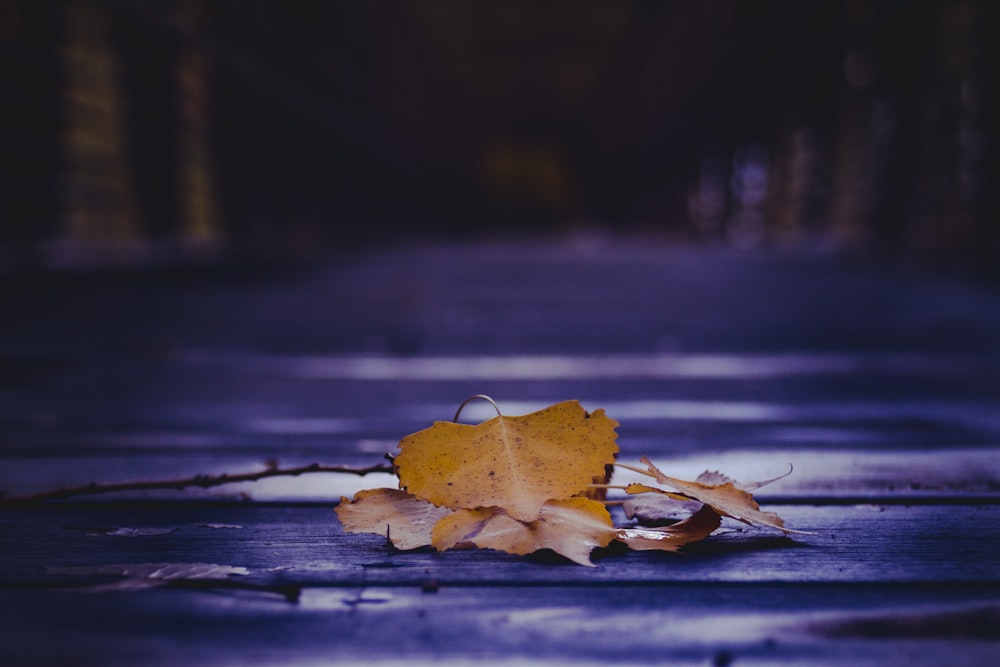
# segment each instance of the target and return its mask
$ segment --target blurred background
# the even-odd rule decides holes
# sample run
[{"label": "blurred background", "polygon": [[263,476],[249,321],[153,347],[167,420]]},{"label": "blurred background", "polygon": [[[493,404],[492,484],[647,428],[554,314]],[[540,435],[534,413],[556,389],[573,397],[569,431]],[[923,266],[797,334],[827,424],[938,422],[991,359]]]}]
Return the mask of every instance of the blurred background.
[{"label": "blurred background", "polygon": [[0,0],[0,272],[86,267],[155,266],[308,255],[353,244],[422,237],[632,231],[739,247],[821,247],[990,272],[1000,257],[998,214],[998,16],[1000,4],[991,0],[726,0],[634,2],[595,0],[472,2],[465,0],[275,2],[264,0]]}]

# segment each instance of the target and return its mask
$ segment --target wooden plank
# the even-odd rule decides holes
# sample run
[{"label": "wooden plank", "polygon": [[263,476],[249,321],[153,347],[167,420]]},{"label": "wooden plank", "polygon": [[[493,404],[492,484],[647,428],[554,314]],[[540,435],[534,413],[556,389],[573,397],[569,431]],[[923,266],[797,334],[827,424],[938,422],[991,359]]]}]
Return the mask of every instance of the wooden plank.
[{"label": "wooden plank", "polygon": [[726,524],[730,531],[688,548],[685,555],[611,549],[595,555],[596,568],[586,568],[543,553],[523,558],[486,550],[395,552],[380,535],[343,533],[330,507],[257,506],[80,504],[61,508],[0,511],[0,536],[5,547],[0,557],[0,584],[5,587],[74,585],[79,579],[46,572],[48,567],[141,563],[204,562],[250,569],[249,581],[259,584],[334,585],[342,586],[383,585],[419,586],[431,580],[439,585],[612,585],[684,582],[912,583],[917,585],[949,583],[996,587],[1000,580],[1000,505],[954,506],[777,506],[788,526],[815,533],[788,538],[775,531],[743,528],[741,523]]},{"label": "wooden plank", "polygon": [[273,664],[304,665],[336,663],[450,665],[481,661],[499,665],[642,664],[866,664],[993,664],[1000,653],[996,638],[1000,623],[994,592],[967,588],[930,590],[848,586],[688,586],[669,583],[642,587],[575,588],[542,586],[533,588],[447,587],[430,594],[418,588],[307,589],[295,605],[267,593],[230,591],[153,590],[128,593],[79,594],[0,590],[0,660],[6,665],[50,664],[111,665]]},{"label": "wooden plank", "polygon": [[[250,471],[275,458],[282,463],[375,463],[404,435],[452,415],[457,403],[472,393],[490,392],[511,415],[572,397],[617,418],[624,461],[647,455],[673,474],[689,477],[716,468],[747,482],[796,471],[760,494],[765,509],[778,511],[790,526],[816,533],[788,538],[766,531],[726,532],[677,555],[607,550],[587,569],[544,554],[523,558],[487,551],[395,553],[378,535],[344,535],[330,509],[336,497],[393,481],[317,475],[170,496],[182,502],[122,500],[0,510],[0,664],[302,664],[344,662],[615,664],[991,664],[998,659],[996,594],[1000,583],[1000,506],[998,358],[1000,300],[991,290],[870,271],[850,273],[824,259],[769,258],[614,242],[594,251],[567,243],[414,247],[380,251],[296,274],[94,281],[86,284],[0,286],[0,301],[11,318],[0,330],[0,488],[24,492],[58,485]],[[46,567],[205,562],[247,568],[248,574],[221,581],[184,582],[185,589],[82,593],[81,588],[115,581],[112,576],[60,574]],[[233,503],[244,492],[267,504]]]},{"label": "wooden plank", "polygon": [[[91,281],[51,285],[0,284],[0,297],[18,320],[4,335],[33,333],[18,343],[30,350],[130,356],[186,350],[266,351],[272,354],[319,354],[377,352],[395,354],[456,355],[466,353],[555,353],[784,351],[951,352],[992,355],[1000,330],[996,293],[966,285],[872,271],[848,272],[829,259],[734,254],[722,251],[672,249],[656,243],[605,243],[595,252],[563,244],[421,246],[356,255],[337,264],[295,274],[209,276],[201,282],[180,276],[140,279],[122,283]],[[76,337],[65,337],[66,324],[75,325]]]}]

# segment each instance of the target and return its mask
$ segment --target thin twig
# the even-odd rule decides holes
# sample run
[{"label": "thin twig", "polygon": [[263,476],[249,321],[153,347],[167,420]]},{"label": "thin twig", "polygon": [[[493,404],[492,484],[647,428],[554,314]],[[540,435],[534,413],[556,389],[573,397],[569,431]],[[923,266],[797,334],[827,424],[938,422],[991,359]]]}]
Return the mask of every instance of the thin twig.
[{"label": "thin twig", "polygon": [[227,484],[258,481],[265,478],[281,476],[296,476],[309,473],[331,473],[352,474],[361,476],[373,473],[394,473],[393,465],[389,464],[378,464],[360,468],[341,465],[323,465],[315,463],[308,465],[290,468],[271,467],[264,470],[250,473],[210,475],[198,475],[188,478],[168,480],[138,481],[115,483],[92,483],[85,485],[16,496],[0,496],[0,505],[35,504],[77,497],[128,491],[173,490],[181,490],[191,487],[208,488]]}]

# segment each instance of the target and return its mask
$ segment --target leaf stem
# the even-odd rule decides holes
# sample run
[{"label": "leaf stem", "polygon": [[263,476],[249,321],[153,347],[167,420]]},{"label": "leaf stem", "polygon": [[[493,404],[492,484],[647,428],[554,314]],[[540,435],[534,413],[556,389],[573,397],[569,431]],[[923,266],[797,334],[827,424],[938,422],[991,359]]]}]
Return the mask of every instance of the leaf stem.
[{"label": "leaf stem", "polygon": [[496,402],[489,396],[482,394],[478,394],[465,399],[458,408],[452,421],[457,422],[462,411],[467,404],[474,400],[479,399],[486,400],[493,406],[496,411],[498,416],[503,416]]},{"label": "leaf stem", "polygon": [[619,462],[615,462],[614,465],[619,468],[622,468],[628,470],[650,477],[656,478],[656,476],[647,470],[643,469]]}]

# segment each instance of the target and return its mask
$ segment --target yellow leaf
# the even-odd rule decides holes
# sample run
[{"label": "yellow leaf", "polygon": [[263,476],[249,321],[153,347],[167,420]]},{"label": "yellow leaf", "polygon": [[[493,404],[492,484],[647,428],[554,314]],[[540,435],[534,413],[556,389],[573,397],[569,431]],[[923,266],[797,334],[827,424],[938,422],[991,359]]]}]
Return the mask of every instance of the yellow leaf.
[{"label": "yellow leaf", "polygon": [[353,501],[343,498],[335,510],[346,532],[368,532],[387,536],[395,547],[402,550],[412,549],[431,544],[431,530],[435,523],[452,512],[446,508],[437,507],[400,490],[383,488],[358,491]]},{"label": "yellow leaf", "polygon": [[617,450],[615,428],[619,424],[599,410],[589,415],[577,401],[566,401],[525,416],[498,416],[475,426],[439,421],[428,428],[405,437],[400,443],[401,454],[395,459],[401,488],[436,505],[454,509],[503,508],[508,517],[529,522],[538,519],[546,502],[555,499],[565,499],[585,491],[594,478],[603,475],[605,465],[612,463]]},{"label": "yellow leaf", "polygon": [[[682,480],[665,475],[646,458],[643,457],[639,460],[647,466],[649,476],[654,477],[658,483],[667,485],[687,496],[710,506],[721,515],[730,517],[751,525],[762,525],[772,527],[787,533],[796,531],[784,527],[783,520],[775,513],[761,511],[751,494],[736,487],[732,480],[719,484],[707,484]],[[650,490],[655,487],[645,487],[641,492]],[[641,487],[646,485],[635,485]]]},{"label": "yellow leaf", "polygon": [[683,520],[671,525],[654,528],[621,528],[616,531],[615,538],[634,550],[653,550],[676,551],[686,544],[704,539],[717,529],[721,522],[721,516],[708,505],[703,505],[696,513]]},{"label": "yellow leaf", "polygon": [[441,519],[433,530],[433,546],[441,551],[471,544],[477,547],[495,549],[519,555],[525,555],[545,548],[550,549],[581,565],[594,566],[589,557],[593,548],[606,546],[614,538],[614,530],[610,515],[602,503],[582,497],[549,501],[543,507],[537,520],[526,523],[513,518],[498,508],[463,509]]}]

